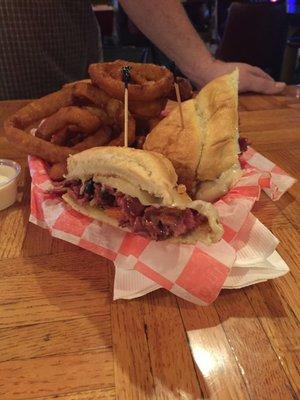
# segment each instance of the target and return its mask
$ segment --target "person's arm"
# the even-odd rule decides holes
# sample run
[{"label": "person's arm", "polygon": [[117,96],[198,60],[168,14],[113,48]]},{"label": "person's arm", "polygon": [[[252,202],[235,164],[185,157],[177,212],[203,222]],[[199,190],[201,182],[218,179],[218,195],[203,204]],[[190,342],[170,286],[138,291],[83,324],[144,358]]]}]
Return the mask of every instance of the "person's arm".
[{"label": "person's arm", "polygon": [[251,91],[272,94],[281,92],[285,88],[285,83],[274,82],[272,78],[260,69],[243,63],[226,63],[214,59],[207,49],[205,45],[189,20],[182,5],[179,0],[118,0],[128,15],[137,26],[159,49],[167,55],[169,59],[173,60],[177,66],[196,86],[201,87],[208,82],[216,77],[231,71],[236,67],[239,67],[240,73],[240,80],[239,91]]}]

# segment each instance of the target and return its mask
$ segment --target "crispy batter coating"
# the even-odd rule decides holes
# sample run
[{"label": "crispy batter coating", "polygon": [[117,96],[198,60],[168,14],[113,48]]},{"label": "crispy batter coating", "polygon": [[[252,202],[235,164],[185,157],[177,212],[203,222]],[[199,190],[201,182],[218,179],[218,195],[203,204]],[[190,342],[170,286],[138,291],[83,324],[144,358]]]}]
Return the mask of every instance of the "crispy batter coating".
[{"label": "crispy batter coating", "polygon": [[163,97],[163,98],[148,102],[138,101],[129,100],[129,111],[136,117],[140,119],[151,119],[159,116],[164,108],[165,108],[167,101],[167,97]]},{"label": "crispy batter coating", "polygon": [[[34,101],[25,106],[7,119],[4,124],[4,131],[5,135],[10,142],[21,151],[41,158],[51,163],[59,163],[65,160],[70,154],[74,154],[90,147],[106,144],[113,136],[123,137],[124,119],[124,110],[123,103],[115,99],[113,99],[105,93],[97,88],[93,88],[91,84],[81,82],[75,85],[69,85],[61,90]],[[97,130],[95,134],[72,147],[58,145],[71,137],[69,132],[78,132],[84,135],[93,133]],[[97,115],[95,111],[87,108],[73,107],[75,96],[82,96],[103,110]],[[32,135],[25,131],[33,124],[46,118],[45,122],[42,124],[43,136],[49,140],[53,137],[52,142],[44,140],[39,137]],[[131,115],[129,115],[129,143],[132,144],[135,139],[135,122]],[[67,131],[59,131],[62,129],[67,127]],[[60,117],[57,123],[57,113]],[[51,116],[56,113],[55,117]],[[66,134],[68,130],[68,137]]]},{"label": "crispy batter coating", "polygon": [[69,106],[67,107],[63,107],[53,114],[44,120],[39,127],[36,132],[36,136],[41,138],[45,140],[50,140],[53,133],[54,133],[69,125],[76,125],[79,131],[86,134],[90,134],[94,132],[99,128],[102,123],[101,119],[97,116],[91,113],[87,110],[74,106]]},{"label": "crispy batter coating", "polygon": [[136,101],[151,101],[165,97],[167,97],[172,87],[173,81],[173,74],[165,67],[152,64],[147,64],[135,63],[122,60],[117,60],[112,62],[93,64],[89,65],[89,72],[92,82],[111,96],[117,99],[122,100],[124,96],[124,84],[122,80],[122,76],[121,71],[124,66],[129,66],[130,68],[131,81],[128,85],[128,89],[129,99]]},{"label": "crispy batter coating", "polygon": [[[89,136],[79,143],[75,145],[72,149],[75,152],[80,152],[87,149],[94,147],[102,146],[107,144],[111,137],[112,129],[107,126],[103,126],[94,134]],[[66,172],[66,160],[63,161],[53,164],[50,168],[48,172],[50,178],[55,181],[63,180],[63,176]]]},{"label": "crispy batter coating", "polygon": [[[117,133],[118,137],[114,139],[113,143],[118,143],[113,145],[120,146],[124,144],[124,104],[120,101],[116,99],[112,98],[108,95],[102,90],[92,84],[79,82],[73,85],[73,97],[80,99],[89,100],[93,104],[97,106],[106,113],[109,119],[111,125],[115,134]],[[135,120],[129,112],[128,121],[128,141],[129,145],[133,144],[135,140]]]}]

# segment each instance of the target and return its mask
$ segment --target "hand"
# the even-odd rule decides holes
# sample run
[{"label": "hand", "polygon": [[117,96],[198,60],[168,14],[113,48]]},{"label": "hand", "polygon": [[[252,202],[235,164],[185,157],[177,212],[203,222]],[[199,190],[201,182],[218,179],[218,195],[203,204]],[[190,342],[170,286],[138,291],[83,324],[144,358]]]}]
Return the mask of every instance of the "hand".
[{"label": "hand", "polygon": [[235,68],[239,68],[239,92],[255,92],[265,94],[278,94],[282,92],[285,88],[286,84],[282,82],[275,82],[272,77],[259,68],[244,63],[224,62],[217,60],[213,60],[211,64],[206,68],[206,72],[205,77],[206,83],[215,78],[224,74],[232,72]]}]

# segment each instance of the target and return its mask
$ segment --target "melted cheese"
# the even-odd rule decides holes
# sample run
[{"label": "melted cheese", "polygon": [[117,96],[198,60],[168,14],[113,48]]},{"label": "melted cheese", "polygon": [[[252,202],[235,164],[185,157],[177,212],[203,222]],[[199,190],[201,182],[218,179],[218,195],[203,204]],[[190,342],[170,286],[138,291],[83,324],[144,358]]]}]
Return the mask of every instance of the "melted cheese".
[{"label": "melted cheese", "polygon": [[195,198],[201,200],[212,202],[226,194],[232,187],[242,175],[242,171],[239,164],[235,164],[229,169],[221,174],[220,177],[213,181],[206,181],[201,183],[196,193]]}]

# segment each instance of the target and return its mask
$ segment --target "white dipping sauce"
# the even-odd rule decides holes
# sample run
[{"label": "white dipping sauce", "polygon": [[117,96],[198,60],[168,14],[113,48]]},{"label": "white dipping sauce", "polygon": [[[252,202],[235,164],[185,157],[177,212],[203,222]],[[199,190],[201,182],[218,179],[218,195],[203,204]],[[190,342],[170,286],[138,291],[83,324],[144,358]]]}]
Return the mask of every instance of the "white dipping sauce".
[{"label": "white dipping sauce", "polygon": [[3,175],[0,175],[0,186],[4,185],[5,183],[9,182],[10,179],[7,177]]},{"label": "white dipping sauce", "polygon": [[8,207],[14,203],[16,199],[17,193],[17,177],[19,172],[13,167],[8,165],[0,164],[0,211]]}]

